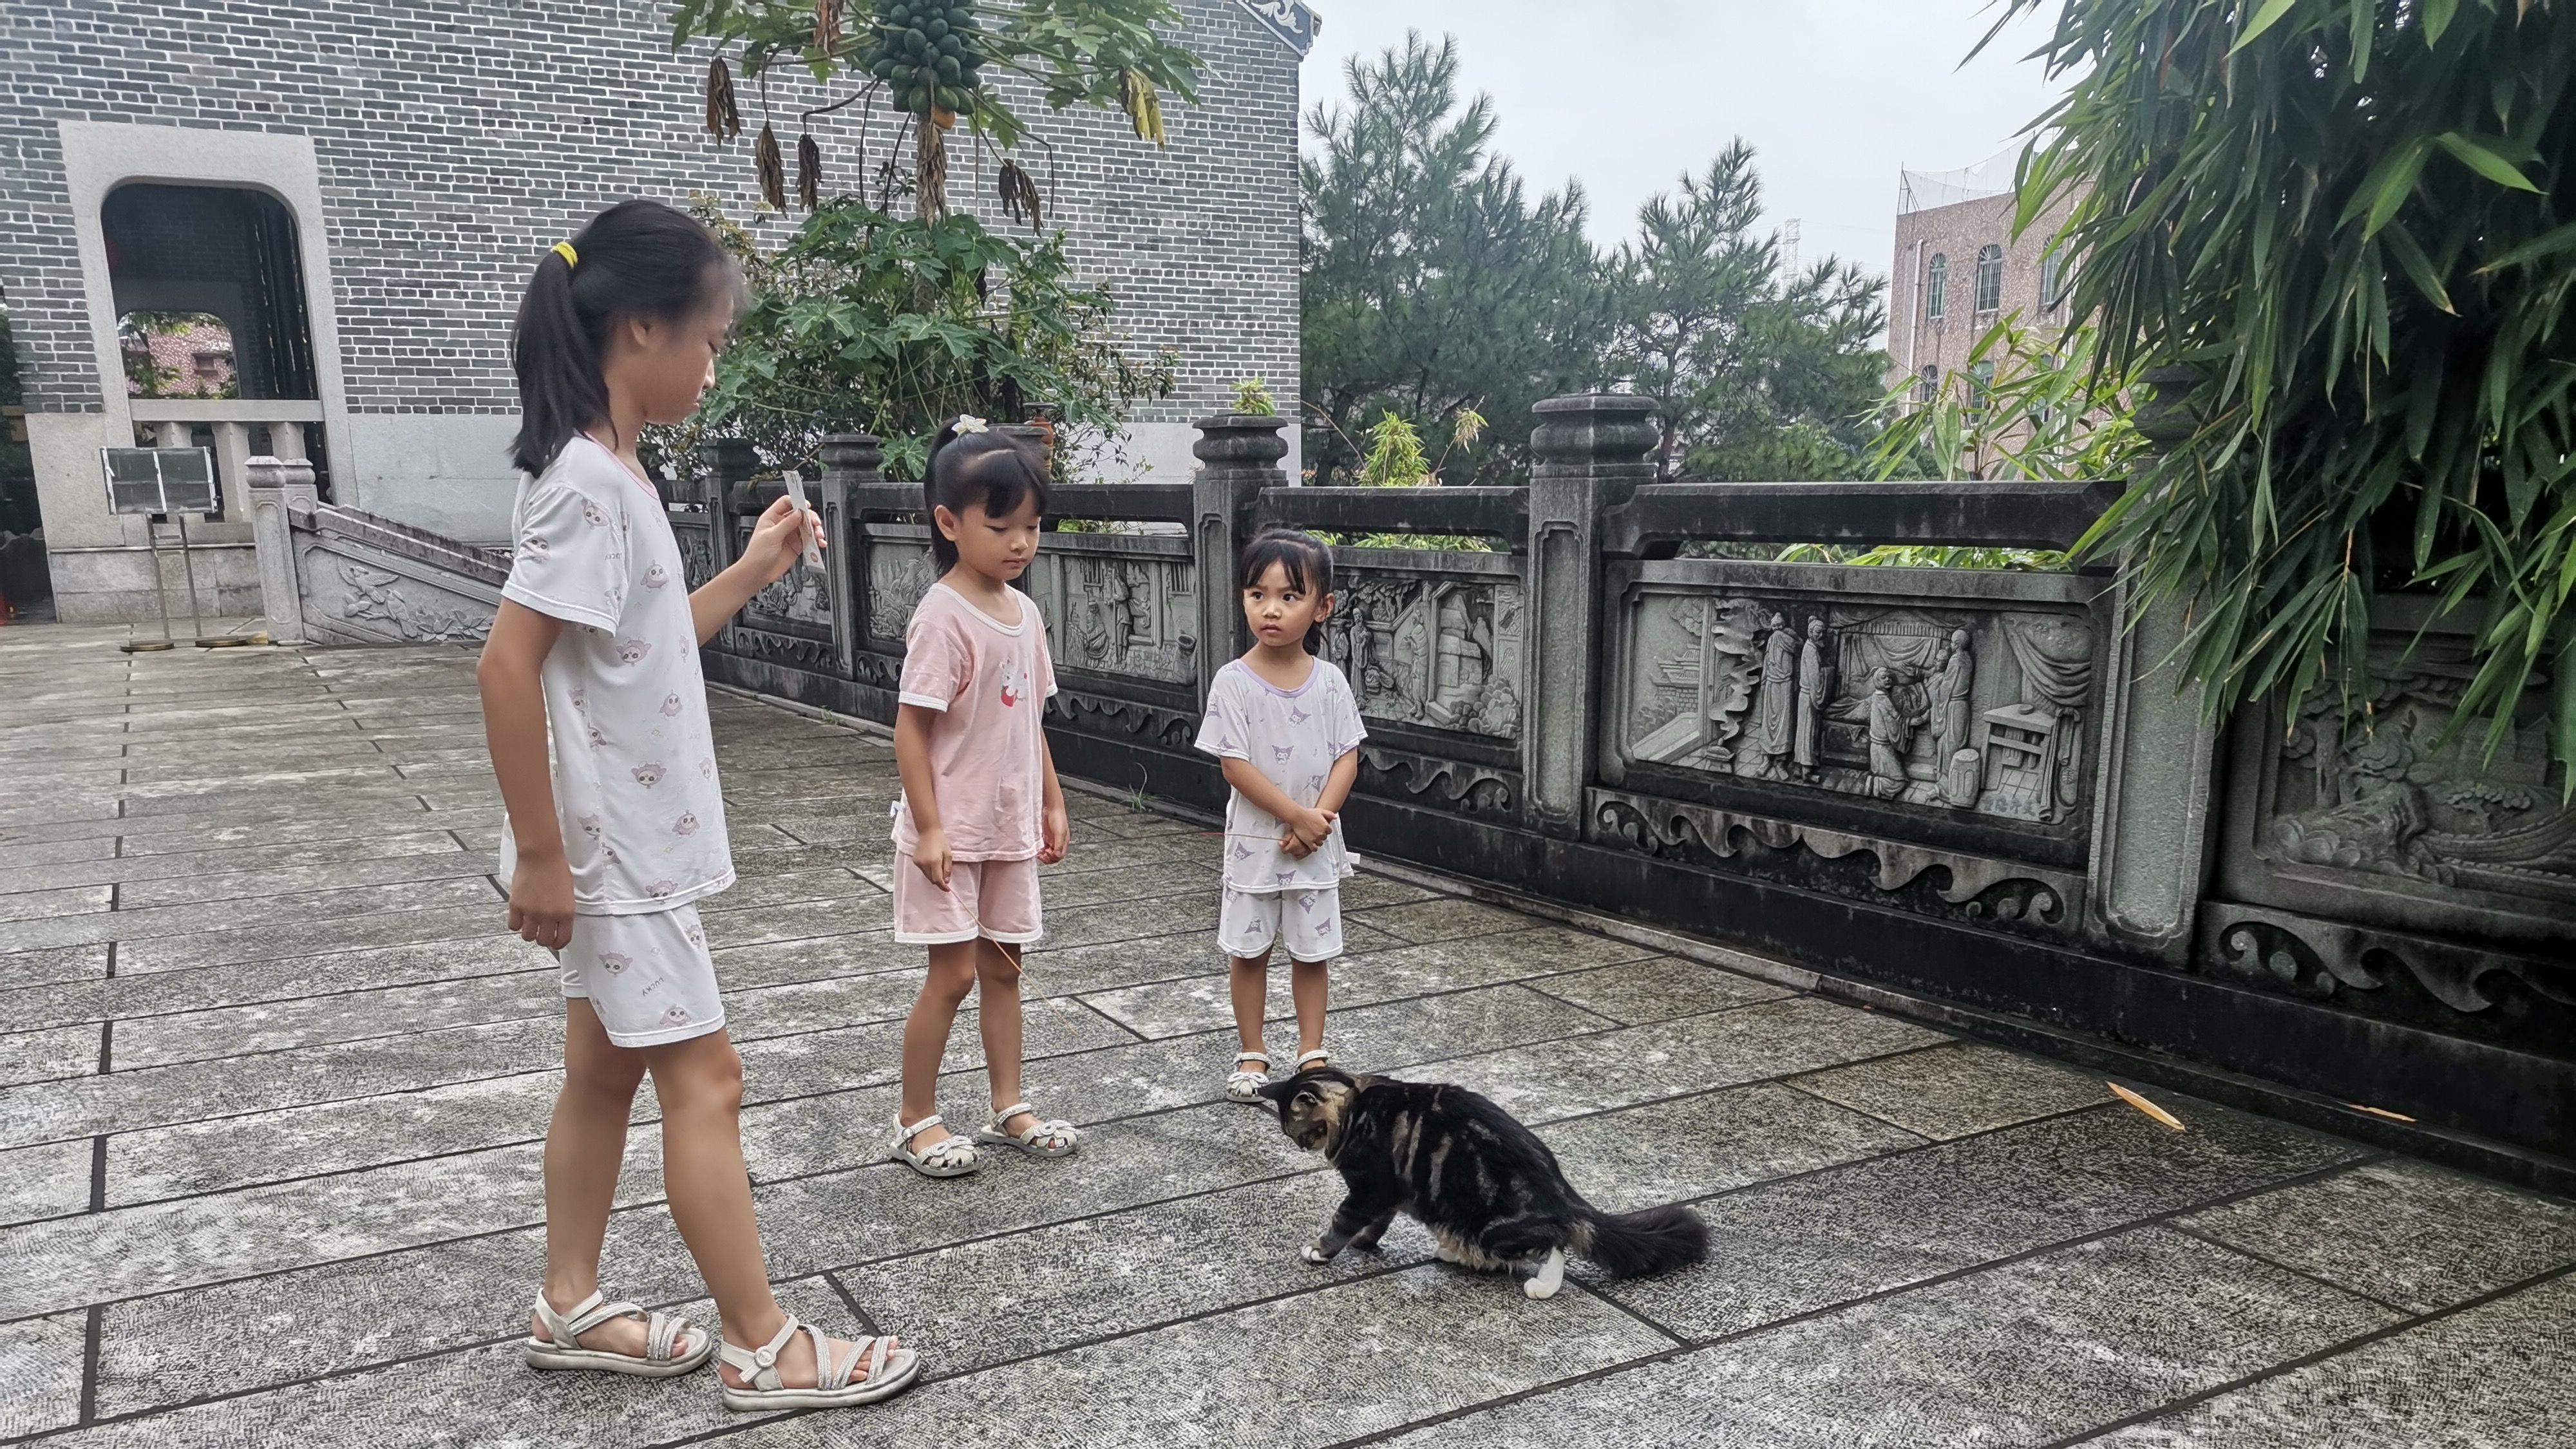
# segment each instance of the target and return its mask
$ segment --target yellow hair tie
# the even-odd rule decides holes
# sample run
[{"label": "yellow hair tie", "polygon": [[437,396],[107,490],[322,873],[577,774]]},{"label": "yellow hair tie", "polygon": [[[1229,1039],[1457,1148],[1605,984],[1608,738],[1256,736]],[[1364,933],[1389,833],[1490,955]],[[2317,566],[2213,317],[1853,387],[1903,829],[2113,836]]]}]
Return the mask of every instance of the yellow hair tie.
[{"label": "yellow hair tie", "polygon": [[576,251],[569,242],[557,242],[550,250],[562,256],[568,267],[578,267],[578,256]]}]

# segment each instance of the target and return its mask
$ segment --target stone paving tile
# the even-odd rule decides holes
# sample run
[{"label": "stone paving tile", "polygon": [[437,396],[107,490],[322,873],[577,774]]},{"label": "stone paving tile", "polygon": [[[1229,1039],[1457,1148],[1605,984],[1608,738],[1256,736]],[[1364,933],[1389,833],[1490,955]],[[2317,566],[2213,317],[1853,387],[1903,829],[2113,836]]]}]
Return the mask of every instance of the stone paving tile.
[{"label": "stone paving tile", "polygon": [[462,851],[444,831],[434,836],[448,846],[444,851],[421,850],[372,860],[355,851],[350,859],[326,864],[154,878],[119,885],[118,908],[123,911],[242,898],[300,898],[304,895],[367,886],[425,885],[439,891],[452,889],[442,883],[488,876],[494,871],[495,859],[483,853]]},{"label": "stone paving tile", "polygon": [[2151,1227],[1599,1378],[1511,1406],[1474,1413],[1387,1441],[1398,1449],[1454,1449],[1501,1444],[1689,1444],[1718,1449],[1896,1449],[1900,1446],[2048,1444],[2346,1340],[2390,1321],[2387,1311],[2188,1237]]},{"label": "stone paving tile", "polygon": [[84,1373],[86,1314],[65,1315],[0,1324],[0,1437],[29,1435],[70,1426],[78,1421]]},{"label": "stone paving tile", "polygon": [[120,1020],[115,1031],[115,1064],[121,1070],[271,1052],[326,1043],[369,1040],[443,1028],[560,1015],[563,1001],[554,971],[534,970],[192,1012]]},{"label": "stone paving tile", "polygon": [[2191,1130],[2178,1135],[2117,1104],[1899,1154],[1788,1182],[1759,1186],[1702,1203],[1713,1243],[1709,1262],[1667,1277],[1612,1285],[1611,1294],[1662,1326],[1696,1340],[1730,1334],[2069,1240],[2199,1206],[2357,1158],[2358,1147],[2207,1105],[2193,1104]]},{"label": "stone paving tile", "polygon": [[1944,1038],[1920,1026],[1810,998],[1794,998],[1491,1053],[1455,1063],[1447,1069],[1449,1080],[1483,1093],[1526,1120],[1538,1121],[1836,1065],[1937,1043]]},{"label": "stone paving tile", "polygon": [[1631,1211],[1848,1163],[1921,1144],[1922,1138],[1774,1084],[1758,1084],[1668,1099],[1543,1126],[1537,1133],[1558,1156],[1570,1182],[1594,1205],[1610,1212]]},{"label": "stone paving tile", "polygon": [[[105,944],[0,953],[0,991],[105,980],[109,966],[110,947]],[[0,1010],[11,1009],[15,998],[0,997]]]},{"label": "stone paving tile", "polygon": [[1529,929],[1529,919],[1502,909],[1454,897],[1439,897],[1430,900],[1357,912],[1353,918],[1404,940],[1421,943]]},{"label": "stone paving tile", "polygon": [[416,793],[369,798],[323,797],[318,799],[236,804],[191,815],[173,813],[141,821],[111,815],[33,824],[0,824],[0,845],[50,845],[59,841],[123,837],[129,854],[198,851],[227,843],[266,844],[335,839],[425,828],[428,809]]},{"label": "stone paving tile", "polygon": [[341,993],[551,968],[551,959],[539,948],[495,931],[473,939],[345,951],[331,954],[238,962],[225,965],[104,977],[103,946],[98,970],[86,979],[31,986],[0,996],[0,1009],[29,1027],[118,1019],[143,1025],[157,1016],[310,999],[314,1010],[330,1012],[329,999]]},{"label": "stone paving tile", "polygon": [[[67,857],[57,845],[44,850],[44,862],[0,871],[0,893],[66,886],[152,883],[213,894],[238,893],[253,885],[268,889],[271,882],[285,882],[280,888],[296,888],[299,870],[363,868],[365,863],[417,856],[462,854],[460,845],[446,831],[409,831],[319,844],[298,844],[122,857],[113,857],[114,841],[103,842],[95,855],[79,859]],[[486,854],[474,857],[488,870],[492,859]],[[124,900],[145,904],[129,890]]]},{"label": "stone paving tile", "polygon": [[[1535,931],[1511,940],[1511,949],[1487,950],[1481,940],[1382,950],[1339,958],[1330,967],[1331,1011],[1374,1002],[1538,977],[1599,955],[1634,955],[1638,948],[1572,932]],[[1229,974],[1207,959],[1218,954],[1207,949],[1202,971],[1189,977],[1088,994],[1082,998],[1088,1004],[1146,1037],[1175,1036],[1230,1027],[1233,1023]],[[1269,974],[1267,1020],[1291,1015],[1291,970],[1275,958]]]},{"label": "stone paving tile", "polygon": [[319,921],[342,917],[375,917],[483,901],[500,902],[490,883],[478,878],[268,895],[234,896],[211,901],[18,923],[7,928],[9,938],[26,947],[85,944],[111,939],[130,943],[175,936],[209,938],[247,929],[274,929],[276,921]]},{"label": "stone paving tile", "polygon": [[35,1031],[0,1034],[0,1087],[91,1075],[100,1069],[101,1027],[77,1026]]},{"label": "stone paving tile", "polygon": [[0,1152],[0,1225],[9,1225],[86,1210],[91,1201],[93,1142],[88,1139],[73,1140]]},{"label": "stone paving tile", "polygon": [[48,925],[55,920],[110,911],[116,893],[111,886],[99,885],[0,894],[0,943],[15,945],[22,941],[31,945],[43,940]]},{"label": "stone paving tile", "polygon": [[2576,1442],[2576,1352],[2576,1275],[2561,1277],[2183,1408],[2083,1442],[2099,1449],[2277,1449],[2287,1445],[2330,1442],[2334,1449],[2557,1449]]},{"label": "stone paving tile", "polygon": [[487,883],[480,903],[439,908],[416,908],[285,925],[245,925],[232,929],[122,943],[118,955],[118,975],[164,972],[306,956],[321,956],[378,947],[471,941],[500,934],[506,915],[506,899]]},{"label": "stone paving tile", "polygon": [[1931,1138],[1955,1138],[2110,1100],[2104,1082],[2059,1065],[1981,1045],[1964,1043],[1800,1077],[1793,1086]]},{"label": "stone paving tile", "polygon": [[2180,1224],[2194,1232],[2412,1312],[2434,1312],[2576,1262],[2576,1206],[2541,1200],[2424,1165],[2396,1160],[2365,1164],[2347,1172],[2185,1217]]},{"label": "stone paving tile", "polygon": [[[1638,1025],[1794,995],[1787,987],[1677,958],[1664,957],[1549,977],[1538,985],[1541,990],[1624,1024]],[[1544,942],[1553,936],[1607,942],[1609,938],[1585,937],[1572,932],[1536,931],[1502,938],[1516,945],[1532,937]]]}]

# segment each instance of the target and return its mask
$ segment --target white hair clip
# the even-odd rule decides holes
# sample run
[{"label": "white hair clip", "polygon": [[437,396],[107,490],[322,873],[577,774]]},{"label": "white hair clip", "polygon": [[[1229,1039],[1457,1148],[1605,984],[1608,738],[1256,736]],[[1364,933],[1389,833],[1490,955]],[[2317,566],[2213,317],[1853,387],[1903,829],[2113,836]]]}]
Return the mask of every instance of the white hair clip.
[{"label": "white hair clip", "polygon": [[961,436],[982,433],[988,430],[987,421],[983,418],[960,414],[951,425],[955,434]]}]

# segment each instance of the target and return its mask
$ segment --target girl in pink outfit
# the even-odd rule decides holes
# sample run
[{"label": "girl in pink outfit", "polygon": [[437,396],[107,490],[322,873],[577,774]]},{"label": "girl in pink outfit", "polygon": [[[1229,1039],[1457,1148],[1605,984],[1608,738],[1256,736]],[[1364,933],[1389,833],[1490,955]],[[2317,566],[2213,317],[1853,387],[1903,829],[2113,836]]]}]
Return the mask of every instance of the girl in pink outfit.
[{"label": "girl in pink outfit", "polygon": [[[1066,806],[1042,729],[1043,701],[1055,691],[1043,620],[1016,584],[1035,555],[1046,498],[1043,464],[1028,449],[962,416],[934,443],[925,490],[942,577],[923,598],[908,626],[895,741],[904,797],[895,805],[895,940],[929,948],[929,972],[905,1025],[901,1100],[890,1154],[928,1177],[956,1177],[978,1167],[976,1142],[1006,1145],[1043,1158],[1070,1154],[1079,1140],[1070,1122],[1042,1119],[1021,1096],[1020,954],[1043,934],[1038,866],[1065,858],[1069,829]],[[979,991],[979,1018],[994,1111],[972,1140],[946,1130],[937,1109],[937,1081],[956,1013],[971,988]]]}]

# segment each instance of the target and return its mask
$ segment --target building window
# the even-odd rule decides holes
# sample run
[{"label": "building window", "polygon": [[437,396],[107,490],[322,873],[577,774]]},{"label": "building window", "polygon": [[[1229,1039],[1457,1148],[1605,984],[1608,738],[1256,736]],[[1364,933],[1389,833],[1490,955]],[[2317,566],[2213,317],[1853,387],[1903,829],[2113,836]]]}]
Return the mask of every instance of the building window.
[{"label": "building window", "polygon": [[1925,303],[1924,314],[1927,320],[1937,323],[1946,317],[1946,292],[1948,265],[1945,254],[1934,254],[1929,261],[1925,285]]},{"label": "building window", "polygon": [[2054,312],[2066,302],[2066,294],[2076,289],[2076,269],[2066,265],[2066,259],[2054,249],[2040,259],[2040,312]]},{"label": "building window", "polygon": [[1939,385],[1939,370],[1937,365],[1926,364],[1916,378],[1914,389],[1914,400],[1919,405],[1928,406],[1937,400]]},{"label": "building window", "polygon": [[1974,280],[1976,313],[1982,317],[1999,311],[2002,290],[2003,268],[2003,249],[1998,245],[1989,244],[1979,250]]},{"label": "building window", "polygon": [[1989,404],[1995,370],[1994,362],[1982,359],[1971,366],[1966,393],[1966,410],[1971,418],[1981,418]]}]

